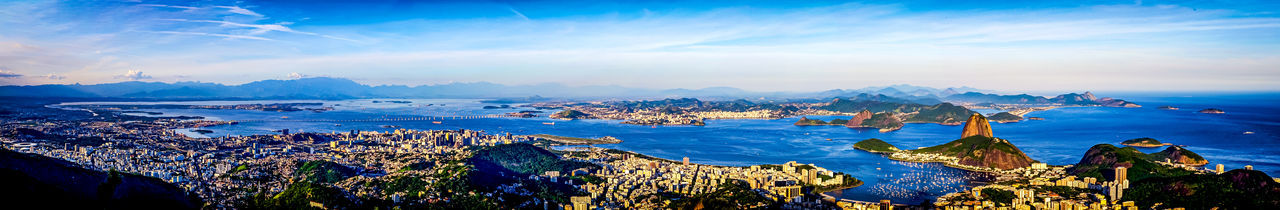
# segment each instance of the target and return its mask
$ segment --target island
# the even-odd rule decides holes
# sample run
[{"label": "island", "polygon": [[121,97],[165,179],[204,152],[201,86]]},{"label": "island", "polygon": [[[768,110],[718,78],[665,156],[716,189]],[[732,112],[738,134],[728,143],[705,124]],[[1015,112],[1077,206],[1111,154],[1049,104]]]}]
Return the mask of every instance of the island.
[{"label": "island", "polygon": [[1147,137],[1139,138],[1122,141],[1121,145],[1137,147],[1159,147],[1168,145],[1172,145],[1169,143],[1163,143],[1158,140]]},{"label": "island", "polygon": [[1214,114],[1222,114],[1226,113],[1222,110],[1214,108],[1208,108],[1206,109],[1205,109],[1198,111],[1199,113]]},{"label": "island", "polygon": [[489,105],[481,107],[484,109],[504,109],[513,108],[509,105],[507,105],[504,104],[504,105],[495,106]]},{"label": "island", "polygon": [[548,141],[547,145],[553,146],[572,145],[581,145],[604,144],[615,144],[620,143],[623,141],[611,136],[606,136],[594,139],[588,138],[584,138],[560,136],[545,134],[528,135],[535,141],[542,140]]},{"label": "island", "polygon": [[1158,108],[1158,109],[1167,110],[1179,110],[1179,108],[1171,106],[1161,106],[1159,107]]},{"label": "island", "polygon": [[994,121],[999,123],[1003,123],[1018,122],[1024,119],[1023,118],[1023,117],[1013,114],[1009,112],[1002,112],[991,115],[988,119],[991,121]]},{"label": "island", "polygon": [[565,110],[553,114],[548,117],[555,119],[564,119],[568,120],[579,119],[592,119],[593,117],[587,114],[580,111],[572,110]]},{"label": "island", "polygon": [[1044,118],[1042,117],[1030,117],[1027,119],[1032,120],[1044,120]]},{"label": "island", "polygon": [[793,124],[799,126],[842,126],[849,122],[848,120],[838,119],[834,119],[829,122],[824,121],[816,119],[809,119],[806,117],[803,117]]},{"label": "island", "polygon": [[853,148],[873,153],[884,153],[886,154],[901,151],[900,149],[882,140],[874,138],[863,140],[858,142],[853,145]]},{"label": "island", "polygon": [[509,113],[505,113],[505,115],[512,117],[529,118],[535,117],[538,116],[534,113],[542,113],[541,111],[537,111],[527,110],[525,111],[513,112]]}]

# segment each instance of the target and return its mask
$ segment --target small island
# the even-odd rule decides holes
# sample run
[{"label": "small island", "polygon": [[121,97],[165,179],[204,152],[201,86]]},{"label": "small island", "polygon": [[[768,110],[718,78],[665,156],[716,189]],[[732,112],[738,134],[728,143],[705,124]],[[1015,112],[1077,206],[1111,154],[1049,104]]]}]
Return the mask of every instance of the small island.
[{"label": "small island", "polygon": [[503,104],[505,105],[493,106],[491,105],[481,107],[484,109],[504,109],[513,108],[509,105],[507,105]]},{"label": "small island", "polygon": [[853,148],[873,153],[892,153],[897,152],[902,150],[882,140],[874,138],[863,140],[858,142],[853,145]]},{"label": "small island", "polygon": [[1159,107],[1158,108],[1158,109],[1167,110],[1179,110],[1179,108],[1171,106],[1161,106]]},{"label": "small island", "polygon": [[540,111],[535,111],[528,110],[524,111],[514,112],[509,113],[505,113],[505,115],[510,117],[529,118],[536,117],[538,116],[534,113],[543,113]]},{"label": "small island", "polygon": [[1027,119],[1032,120],[1044,120],[1044,118],[1040,117],[1030,117]]},{"label": "small island", "polygon": [[557,119],[565,119],[569,120],[578,119],[589,119],[592,117],[591,116],[585,113],[579,111],[573,110],[564,110],[551,115],[550,118]]},{"label": "small island", "polygon": [[803,117],[793,124],[799,126],[834,126],[838,125],[841,126],[846,124],[849,120],[839,119],[834,119],[828,122],[822,120],[814,119],[810,119],[806,117]]},{"label": "small island", "polygon": [[1222,110],[1214,108],[1209,108],[1201,110],[1200,109],[1199,113],[1214,114],[1222,114],[1226,113]]},{"label": "small island", "polygon": [[1158,140],[1151,138],[1143,137],[1145,138],[1139,138],[1122,141],[1121,145],[1136,147],[1159,147],[1168,145],[1172,145],[1169,143],[1163,143]]},{"label": "small island", "polygon": [[1019,121],[1023,120],[1023,117],[1007,112],[999,112],[1001,113],[994,114],[988,117],[988,120],[996,122],[1001,123],[1020,122]]},{"label": "small island", "polygon": [[623,142],[616,138],[609,136],[602,137],[595,139],[574,137],[558,136],[546,134],[536,134],[529,137],[533,137],[539,140],[545,140],[553,146],[570,145],[579,145],[602,144],[615,144]]}]

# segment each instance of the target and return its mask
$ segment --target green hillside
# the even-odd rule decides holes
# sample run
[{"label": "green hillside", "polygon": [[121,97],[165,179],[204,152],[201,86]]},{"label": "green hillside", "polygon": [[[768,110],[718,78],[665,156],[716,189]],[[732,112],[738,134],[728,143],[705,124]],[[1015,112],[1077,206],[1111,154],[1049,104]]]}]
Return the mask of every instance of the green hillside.
[{"label": "green hillside", "polygon": [[1119,147],[1109,144],[1099,144],[1090,148],[1082,158],[1081,161],[1068,170],[1069,173],[1082,177],[1094,177],[1103,180],[1114,180],[1114,168],[1122,166],[1127,167],[1127,176],[1130,181],[1136,181],[1151,177],[1168,177],[1186,175],[1192,174],[1193,172],[1181,169],[1164,166],[1151,161],[1151,156],[1131,147]]},{"label": "green hillside", "polygon": [[874,138],[863,140],[858,142],[853,145],[854,148],[870,152],[879,153],[888,153],[900,151],[900,149],[882,140]]},{"label": "green hillside", "polygon": [[1123,200],[1130,201],[1135,201],[1137,205],[1145,209],[1160,202],[1159,209],[1174,208],[1179,207],[1187,209],[1214,209],[1215,207],[1223,209],[1274,209],[1280,205],[1280,183],[1275,182],[1271,177],[1260,171],[1237,169],[1219,175],[1209,174],[1200,174],[1170,177],[1153,177],[1136,182],[1132,182],[1130,189],[1126,190]]},{"label": "green hillside", "polygon": [[333,183],[341,181],[356,175],[356,170],[337,163],[321,160],[300,162],[298,169],[294,171],[294,176],[310,182],[321,183]]}]

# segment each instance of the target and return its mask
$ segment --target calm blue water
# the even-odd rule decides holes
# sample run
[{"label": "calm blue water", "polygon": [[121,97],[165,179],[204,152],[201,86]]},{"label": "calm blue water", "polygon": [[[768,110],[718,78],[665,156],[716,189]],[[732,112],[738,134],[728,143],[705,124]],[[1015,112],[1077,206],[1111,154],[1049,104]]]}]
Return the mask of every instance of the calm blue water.
[{"label": "calm blue water", "polygon": [[[905,149],[941,144],[958,138],[962,127],[931,124],[909,124],[899,131],[884,133],[871,129],[853,129],[836,126],[792,126],[795,118],[772,120],[712,120],[705,127],[685,126],[645,126],[621,124],[613,120],[557,120],[544,118],[513,118],[445,120],[439,125],[428,121],[410,122],[323,123],[319,122],[256,122],[210,128],[213,136],[264,134],[280,129],[320,132],[343,132],[351,130],[386,131],[381,125],[397,125],[410,129],[467,129],[484,130],[494,134],[506,132],[517,134],[548,134],[581,137],[613,136],[623,140],[622,144],[598,146],[627,150],[669,159],[688,157],[695,163],[742,166],[760,164],[778,164],[790,161],[809,163],[832,170],[849,173],[866,182],[864,186],[833,194],[843,198],[872,201],[887,198],[899,203],[917,203],[943,194],[960,190],[981,175],[931,164],[904,163],[888,160],[881,156],[851,149],[854,142],[869,138],[879,138]],[[1126,139],[1150,137],[1181,145],[1204,156],[1214,164],[1224,164],[1228,168],[1240,168],[1249,165],[1273,175],[1280,173],[1280,100],[1280,94],[1198,94],[1132,95],[1119,97],[1144,105],[1140,108],[1086,107],[1058,109],[1031,113],[1026,116],[1046,118],[1041,121],[993,124],[994,135],[1009,140],[1034,159],[1057,165],[1074,164],[1090,146],[1103,143],[1116,144]],[[284,113],[240,110],[148,110],[163,112],[167,115],[195,115],[224,120],[278,120],[282,115],[294,119],[364,119],[401,116],[442,116],[496,114],[529,109],[480,109],[485,105],[471,100],[416,100],[411,104],[373,103],[369,100],[325,101],[326,105],[338,104],[337,110],[323,113],[303,112]],[[1195,113],[1201,109],[1210,107],[1226,110],[1227,114],[1215,115]],[[1182,110],[1158,110],[1161,105],[1177,106]],[[807,116],[825,120],[836,118],[829,116]],[[1164,148],[1141,149],[1145,152],[1155,152]],[[545,126],[543,122],[556,122]]]}]

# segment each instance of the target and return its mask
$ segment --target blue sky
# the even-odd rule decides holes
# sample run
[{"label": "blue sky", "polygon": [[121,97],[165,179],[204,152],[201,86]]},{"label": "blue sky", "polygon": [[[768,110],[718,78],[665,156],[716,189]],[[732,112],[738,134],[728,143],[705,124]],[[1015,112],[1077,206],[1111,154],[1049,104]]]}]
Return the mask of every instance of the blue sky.
[{"label": "blue sky", "polygon": [[101,83],[128,81],[199,81],[235,84],[259,80],[322,76],[349,78],[363,83],[416,85],[483,81],[506,84],[562,83],[572,85],[615,85],[650,88],[695,88],[725,86],[764,91],[804,91],[906,83],[936,87],[963,86],[1012,91],[1098,90],[1280,90],[1280,1],[857,1],[700,1],[693,3],[674,1],[370,1],[346,2],[275,1],[7,1],[0,5],[0,84]]}]

